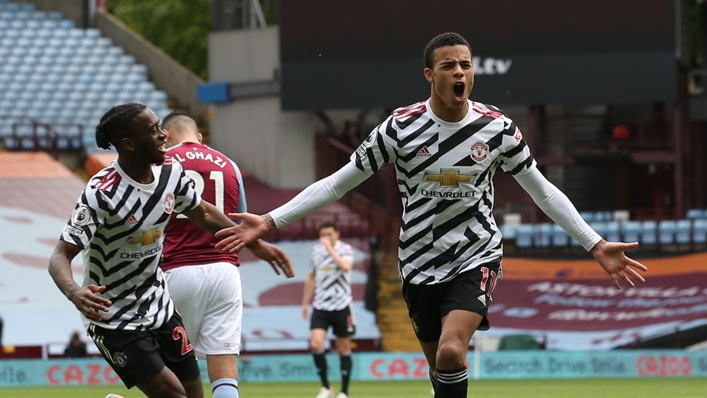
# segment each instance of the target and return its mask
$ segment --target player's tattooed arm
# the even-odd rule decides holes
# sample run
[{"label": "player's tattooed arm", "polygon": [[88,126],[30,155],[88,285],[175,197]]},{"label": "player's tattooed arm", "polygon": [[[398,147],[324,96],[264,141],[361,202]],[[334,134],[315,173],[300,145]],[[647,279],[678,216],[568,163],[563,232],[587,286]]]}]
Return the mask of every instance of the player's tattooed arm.
[{"label": "player's tattooed arm", "polygon": [[232,253],[239,252],[242,248],[253,244],[271,230],[276,228],[274,221],[270,215],[258,215],[250,213],[229,213],[229,218],[240,223],[236,226],[223,229],[217,232],[214,236],[223,239],[217,243],[215,247],[223,251]]},{"label": "player's tattooed arm", "polygon": [[261,216],[261,217],[265,223],[268,228],[269,231],[272,230],[276,229],[276,226],[274,220],[270,215],[269,213],[267,214]]}]

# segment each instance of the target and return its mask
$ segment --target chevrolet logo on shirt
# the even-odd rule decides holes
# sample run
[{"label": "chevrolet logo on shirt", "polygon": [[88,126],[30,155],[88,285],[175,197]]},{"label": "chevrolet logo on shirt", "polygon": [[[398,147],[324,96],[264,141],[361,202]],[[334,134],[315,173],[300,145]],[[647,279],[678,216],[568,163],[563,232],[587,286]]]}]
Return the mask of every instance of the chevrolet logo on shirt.
[{"label": "chevrolet logo on shirt", "polygon": [[154,244],[156,240],[162,236],[164,230],[153,229],[155,230],[149,230],[144,232],[144,234],[140,237],[136,237],[131,239],[128,243],[135,244],[139,243],[143,246],[146,246]]},{"label": "chevrolet logo on shirt", "polygon": [[430,181],[440,182],[440,185],[444,187],[458,187],[460,182],[465,183],[471,182],[472,178],[475,175],[469,174],[459,174],[459,169],[441,169],[441,174],[427,174],[427,180]]}]

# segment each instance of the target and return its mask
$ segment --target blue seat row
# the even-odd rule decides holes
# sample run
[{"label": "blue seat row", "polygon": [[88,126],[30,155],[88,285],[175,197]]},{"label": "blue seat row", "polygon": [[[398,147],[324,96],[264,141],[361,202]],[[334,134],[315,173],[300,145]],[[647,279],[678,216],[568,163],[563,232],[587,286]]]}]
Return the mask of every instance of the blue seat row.
[{"label": "blue seat row", "polygon": [[[45,148],[51,148],[53,144],[53,138],[57,137],[57,145],[59,150],[70,150],[85,149],[86,144],[93,150],[98,150],[95,141],[95,129],[103,114],[115,104],[100,104],[95,108],[101,111],[89,113],[80,111],[72,114],[66,113],[56,113],[60,118],[53,120],[44,120],[40,117],[35,119],[36,124],[29,121],[0,119],[0,136],[3,140],[5,148],[9,150],[29,150],[34,149],[36,143]],[[153,110],[159,118],[163,118],[173,110],[166,107],[154,107]]]},{"label": "blue seat row", "polygon": [[707,219],[707,209],[689,209],[686,214],[686,218],[691,219]]},{"label": "blue seat row", "polygon": [[62,47],[75,48],[82,47],[86,48],[101,47],[110,47],[112,43],[110,39],[105,38],[87,37],[77,38],[69,37],[65,38],[59,37],[41,37],[35,36],[31,37],[19,36],[14,37],[5,35],[0,37],[0,47],[15,48],[20,47],[33,48]]},{"label": "blue seat row", "polygon": [[0,3],[0,10],[5,11],[17,12],[24,11],[32,11],[36,10],[36,6],[32,3],[24,3],[20,4],[11,2],[7,0],[2,0]]},{"label": "blue seat row", "polygon": [[48,56],[52,57],[63,56],[119,56],[124,54],[123,49],[112,45],[112,41],[108,38],[101,38],[95,39],[97,45],[90,47],[60,47],[8,46],[0,46],[0,55],[4,58],[15,56],[23,57],[28,56],[37,57]]},{"label": "blue seat row", "polygon": [[138,81],[134,82],[130,78],[121,83],[117,82],[85,82],[81,81],[71,82],[56,82],[48,81],[41,83],[33,82],[21,83],[13,82],[6,84],[0,82],[0,103],[9,102],[8,106],[14,106],[14,101],[18,100],[39,101],[57,100],[62,101],[69,99],[72,93],[79,93],[87,100],[93,100],[104,97],[111,98],[118,92],[124,92],[133,93],[137,96],[153,95],[154,97],[163,98],[165,94],[156,91],[154,83],[147,81]]},{"label": "blue seat row", "polygon": [[46,21],[29,24],[38,26],[26,26],[23,28],[14,28],[0,20],[0,38],[12,38],[10,39],[25,38],[34,39],[34,38],[85,39],[97,39],[101,37],[100,31],[94,28],[84,29],[73,28],[69,29],[57,29],[55,21]]},{"label": "blue seat row", "polygon": [[[621,223],[612,221],[608,222],[594,222],[589,224],[594,230],[608,241],[638,242],[645,245],[656,245],[689,244],[693,243],[700,244],[707,243],[707,218],[701,219],[666,220],[658,222],[654,221],[629,221]],[[522,224],[518,226],[501,226],[501,232],[506,240],[515,240],[516,246],[521,248],[534,247],[555,247],[578,246],[577,242],[573,239],[558,225],[550,223],[540,224]]]}]

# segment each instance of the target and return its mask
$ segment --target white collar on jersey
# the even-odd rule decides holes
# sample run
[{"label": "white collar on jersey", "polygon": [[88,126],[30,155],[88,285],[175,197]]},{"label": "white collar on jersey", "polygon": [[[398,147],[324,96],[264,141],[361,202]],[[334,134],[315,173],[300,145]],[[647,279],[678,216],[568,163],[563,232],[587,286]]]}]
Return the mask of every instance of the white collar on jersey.
[{"label": "white collar on jersey", "polygon": [[151,191],[155,189],[157,185],[161,170],[161,166],[152,165],[151,167],[154,178],[153,182],[149,184],[145,184],[139,183],[134,180],[130,177],[127,174],[120,166],[117,159],[110,164],[120,175],[124,179],[130,184],[143,191]]},{"label": "white collar on jersey", "polygon": [[471,111],[473,103],[471,100],[467,99],[468,107],[467,113],[463,119],[458,122],[449,122],[442,119],[437,116],[433,111],[430,103],[430,99],[428,99],[425,104],[426,104],[427,112],[429,112],[430,116],[434,121],[443,126],[454,129],[457,129],[464,126],[469,123],[471,119],[476,117]]}]

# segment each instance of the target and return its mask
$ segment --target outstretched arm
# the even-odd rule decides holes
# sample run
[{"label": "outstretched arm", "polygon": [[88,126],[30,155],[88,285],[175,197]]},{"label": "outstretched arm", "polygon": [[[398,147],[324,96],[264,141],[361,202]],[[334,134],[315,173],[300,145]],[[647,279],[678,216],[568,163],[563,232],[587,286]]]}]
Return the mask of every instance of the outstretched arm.
[{"label": "outstretched arm", "polygon": [[213,234],[222,229],[233,226],[236,224],[214,206],[203,199],[198,206],[190,210],[183,213],[186,216],[199,227]]},{"label": "outstretched arm", "polygon": [[242,221],[240,225],[219,231],[216,236],[224,239],[217,243],[216,247],[229,252],[237,252],[245,246],[265,235],[270,230],[281,227],[312,213],[339,199],[347,192],[368,178],[372,173],[362,171],[352,164],[348,163],[332,175],[316,182],[306,188],[291,200],[278,208],[262,216],[246,213],[233,213],[228,215],[233,219]]},{"label": "outstretched arm", "polygon": [[[198,207],[184,213],[189,219],[203,229],[209,232],[214,233],[223,229],[237,225],[214,206],[206,201],[202,200]],[[257,257],[269,263],[277,274],[280,275],[279,266],[288,278],[294,277],[294,273],[290,259],[285,254],[279,247],[257,239],[246,245]]]},{"label": "outstretched arm", "polygon": [[529,193],[535,202],[553,221],[559,225],[571,236],[575,239],[587,250],[591,252],[599,263],[609,275],[617,289],[620,289],[619,278],[631,287],[635,286],[631,277],[645,283],[645,279],[632,268],[648,271],[646,266],[626,256],[623,251],[638,247],[638,243],[606,242],[583,220],[574,206],[564,194],[544,177],[536,168],[525,174],[514,176],[520,185]]}]

